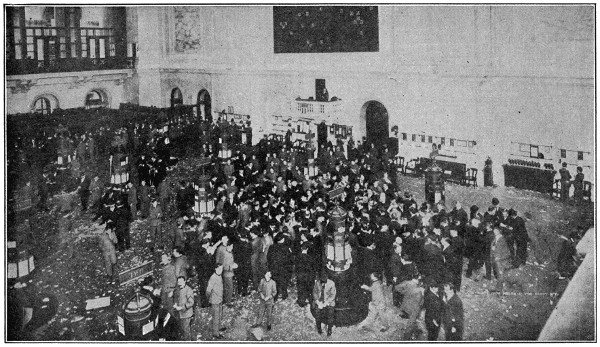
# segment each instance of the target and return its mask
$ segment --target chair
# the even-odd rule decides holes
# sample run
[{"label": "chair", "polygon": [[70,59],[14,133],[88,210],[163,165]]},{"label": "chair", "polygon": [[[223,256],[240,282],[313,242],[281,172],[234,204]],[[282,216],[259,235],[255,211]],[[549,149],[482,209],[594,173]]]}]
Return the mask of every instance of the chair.
[{"label": "chair", "polygon": [[552,198],[556,198],[560,199],[561,191],[561,183],[558,179],[554,181],[553,187],[551,191],[551,194]]},{"label": "chair", "polygon": [[466,173],[463,181],[465,185],[477,187],[477,177],[478,169],[476,168],[470,168],[466,170]]},{"label": "chair", "polygon": [[396,157],[396,164],[398,168],[399,171],[403,174],[404,174],[404,172],[405,158],[401,156],[397,156],[399,157]]},{"label": "chair", "polygon": [[416,175],[416,164],[418,163],[418,159],[411,159],[404,167],[404,173],[405,175],[409,174]]},{"label": "chair", "polygon": [[583,200],[591,201],[591,193],[592,183],[589,181],[584,181],[583,184]]}]

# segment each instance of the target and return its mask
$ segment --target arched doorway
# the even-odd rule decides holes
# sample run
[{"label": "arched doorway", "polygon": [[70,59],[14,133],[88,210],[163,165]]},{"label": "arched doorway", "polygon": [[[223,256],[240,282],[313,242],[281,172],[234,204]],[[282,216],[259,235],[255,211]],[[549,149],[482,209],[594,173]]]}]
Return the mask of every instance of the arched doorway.
[{"label": "arched doorway", "polygon": [[368,143],[373,143],[379,149],[383,147],[383,145],[388,143],[389,135],[389,118],[387,110],[384,105],[377,101],[368,101],[361,107],[361,119],[365,119],[366,123],[366,138]]},{"label": "arched doorway", "polygon": [[196,106],[198,115],[204,120],[207,120],[208,122],[212,122],[211,99],[209,92],[204,89],[198,93]]},{"label": "arched doorway", "polygon": [[174,88],[171,93],[170,104],[171,102],[171,108],[175,108],[179,107],[183,105],[183,99],[182,94],[179,88]]}]

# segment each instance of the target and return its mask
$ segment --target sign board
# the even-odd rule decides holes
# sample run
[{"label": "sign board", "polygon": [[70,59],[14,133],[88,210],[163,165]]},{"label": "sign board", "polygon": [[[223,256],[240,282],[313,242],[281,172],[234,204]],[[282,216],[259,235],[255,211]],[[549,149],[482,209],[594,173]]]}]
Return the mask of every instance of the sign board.
[{"label": "sign board", "polygon": [[332,199],[339,197],[344,191],[344,187],[341,187],[333,189],[328,192],[329,198]]},{"label": "sign board", "polygon": [[90,299],[86,300],[86,310],[90,310],[100,308],[106,307],[110,306],[110,297],[100,297],[102,298]]},{"label": "sign board", "polygon": [[154,267],[154,261],[150,261],[143,264],[128,270],[119,273],[119,281],[120,285],[124,285],[138,279],[152,274]]}]

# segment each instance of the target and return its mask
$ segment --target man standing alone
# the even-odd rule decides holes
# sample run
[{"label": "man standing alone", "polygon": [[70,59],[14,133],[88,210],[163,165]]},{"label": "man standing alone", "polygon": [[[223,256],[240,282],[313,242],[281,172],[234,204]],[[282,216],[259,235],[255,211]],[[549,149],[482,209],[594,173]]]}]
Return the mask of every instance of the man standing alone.
[{"label": "man standing alone", "polygon": [[326,273],[322,273],[320,280],[316,280],[313,289],[313,302],[316,307],[315,310],[316,315],[315,317],[318,334],[322,334],[322,323],[327,324],[327,336],[331,336],[334,317],[334,313],[336,294],[336,290],[335,283],[329,279]]},{"label": "man standing alone", "polygon": [[222,309],[223,297],[223,281],[222,279],[223,267],[222,263],[217,265],[213,274],[209,280],[206,292],[211,308],[213,320],[212,321],[212,336],[216,339],[223,339],[224,337],[220,330],[226,330],[220,328],[223,308]]},{"label": "man standing alone", "polygon": [[258,291],[261,299],[259,309],[259,314],[258,321],[256,325],[261,325],[263,320],[266,312],[267,320],[267,330],[270,331],[272,327],[273,318],[273,314],[274,298],[277,293],[276,285],[275,281],[271,279],[271,272],[267,271],[264,276],[259,285]]},{"label": "man standing alone", "polygon": [[194,309],[194,297],[193,290],[188,286],[184,277],[181,276],[177,278],[178,288],[177,303],[173,307],[179,314],[179,319],[182,336],[183,341],[191,341],[191,321],[193,317]]}]

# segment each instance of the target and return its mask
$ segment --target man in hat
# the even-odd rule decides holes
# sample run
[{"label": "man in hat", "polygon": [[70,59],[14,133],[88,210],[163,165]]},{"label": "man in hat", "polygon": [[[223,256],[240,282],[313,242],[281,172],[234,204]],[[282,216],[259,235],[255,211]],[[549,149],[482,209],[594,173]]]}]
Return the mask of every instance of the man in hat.
[{"label": "man in hat", "polygon": [[90,196],[90,180],[87,174],[83,173],[80,178],[79,185],[77,191],[79,195],[81,203],[82,211],[87,211],[89,198]]},{"label": "man in hat", "polygon": [[111,227],[106,227],[104,231],[100,237],[100,244],[102,251],[104,259],[106,274],[109,279],[113,281],[112,277],[114,273],[114,268],[116,264],[117,260],[115,246],[116,241],[116,237]]},{"label": "man in hat", "polygon": [[189,270],[191,267],[187,257],[183,254],[183,250],[178,247],[174,247],[172,253],[174,260],[174,264],[176,273],[178,277],[183,277],[187,279]]},{"label": "man in hat", "polygon": [[250,279],[252,275],[251,261],[252,247],[249,233],[242,231],[239,236],[239,242],[235,246],[233,251],[235,263],[239,266],[236,270],[237,288],[237,292],[243,297],[248,295],[248,287]]},{"label": "man in hat", "polygon": [[194,312],[194,294],[192,289],[187,284],[185,277],[179,276],[177,279],[177,283],[178,287],[176,288],[177,300],[173,307],[179,314],[180,327],[183,341],[192,341],[191,326],[191,322]]},{"label": "man in hat", "polygon": [[331,336],[334,322],[334,314],[336,295],[336,288],[335,284],[328,276],[326,272],[323,272],[319,279],[315,280],[313,291],[313,305],[315,309],[315,317],[318,334],[322,334],[322,323],[327,324],[327,336]]},{"label": "man in hat", "polygon": [[90,184],[90,193],[91,191],[90,200],[91,206],[96,212],[100,209],[101,209],[99,205],[102,194],[103,188],[103,184],[100,180],[98,175],[95,175],[93,179]]},{"label": "man in hat", "polygon": [[153,198],[149,211],[150,233],[151,244],[150,247],[151,252],[153,252],[155,247],[161,242],[162,238],[162,229],[161,231],[162,215],[163,215],[161,206],[159,206],[156,198]]},{"label": "man in hat", "polygon": [[170,255],[164,253],[161,257],[161,264],[163,267],[161,271],[162,275],[161,280],[161,300],[162,306],[172,314],[173,314],[173,306],[174,302],[173,293],[177,285],[177,276],[174,264]]},{"label": "man in hat", "polygon": [[301,243],[301,251],[296,257],[296,271],[297,283],[298,297],[297,302],[300,307],[304,307],[310,299],[310,295],[316,271],[316,265],[313,258],[308,253],[310,245],[309,240]]},{"label": "man in hat", "polygon": [[293,270],[293,256],[291,246],[286,240],[286,238],[282,233],[278,233],[275,237],[275,242],[268,254],[269,263],[269,267],[272,271],[273,279],[278,285],[278,292],[275,299],[279,299],[280,294],[283,301],[288,298],[288,286]]},{"label": "man in hat", "polygon": [[147,184],[146,180],[142,180],[139,189],[139,193],[141,216],[143,219],[147,218],[149,213],[151,199],[150,201],[150,190],[148,185]]},{"label": "man in hat", "polygon": [[128,203],[131,214],[131,219],[136,221],[137,217],[137,190],[134,185],[130,182],[127,185],[128,189],[127,193]]},{"label": "man in hat", "polygon": [[223,268],[222,264],[216,264],[214,272],[209,281],[206,290],[206,295],[211,305],[212,319],[212,336],[216,339],[224,339],[224,335],[220,332],[225,330],[225,328],[221,328],[221,319],[223,311],[222,303],[223,301],[223,282],[222,278]]},{"label": "man in hat", "polygon": [[469,219],[466,211],[462,207],[461,203],[458,201],[454,201],[454,207],[452,211],[451,211],[449,215],[452,221],[452,227],[458,232],[458,236],[464,237],[465,227],[467,224]]},{"label": "man in hat", "polygon": [[169,205],[171,193],[171,189],[167,180],[162,180],[159,184],[157,190],[160,205],[163,211],[163,214],[168,215],[169,211]]},{"label": "man in hat", "polygon": [[516,246],[515,259],[514,267],[519,267],[526,264],[527,256],[528,258],[527,249],[527,245],[530,240],[527,231],[526,227],[525,222],[520,216],[519,218],[517,211],[513,209],[509,209],[509,230],[512,231]]},{"label": "man in hat", "polygon": [[124,204],[122,199],[119,199],[116,205],[113,219],[115,223],[116,233],[117,238],[118,242],[118,248],[120,252],[123,252],[131,247],[130,231],[129,226],[131,216],[128,210]]},{"label": "man in hat", "polygon": [[561,187],[560,198],[561,201],[567,201],[569,197],[570,183],[572,177],[570,173],[567,168],[567,164],[568,163],[564,162],[562,164],[562,168],[559,170]]},{"label": "man in hat", "polygon": [[447,341],[462,341],[464,328],[464,313],[462,301],[458,296],[456,290],[452,284],[444,284],[444,291],[445,295],[444,299],[445,305],[444,309],[443,324]]},{"label": "man in hat", "polygon": [[425,290],[423,306],[425,310],[425,323],[428,334],[428,341],[437,341],[442,321],[444,309],[444,304],[438,283],[436,283],[433,279],[429,279],[426,284],[428,288]]}]

